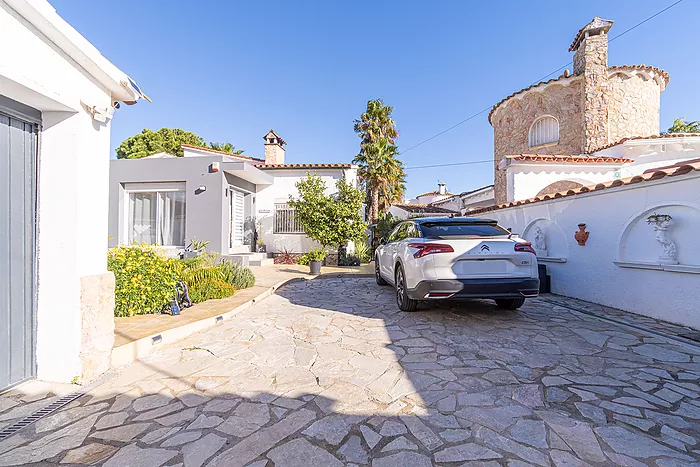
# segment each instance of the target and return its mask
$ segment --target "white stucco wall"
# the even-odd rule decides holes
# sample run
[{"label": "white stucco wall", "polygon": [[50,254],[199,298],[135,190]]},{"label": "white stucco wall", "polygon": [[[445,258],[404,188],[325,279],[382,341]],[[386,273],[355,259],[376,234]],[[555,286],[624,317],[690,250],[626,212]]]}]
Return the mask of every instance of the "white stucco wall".
[{"label": "white stucco wall", "polygon": [[326,185],[326,193],[331,194],[337,192],[335,185],[337,180],[345,178],[351,181],[357,187],[356,168],[349,169],[326,169],[314,170],[292,169],[278,169],[264,170],[274,177],[274,183],[260,190],[256,195],[256,215],[262,223],[262,238],[267,246],[267,251],[273,253],[287,251],[293,253],[303,253],[320,246],[303,234],[277,234],[273,233],[274,204],[279,203],[285,203],[289,201],[290,196],[297,197],[298,191],[295,184],[310,173],[321,177]]},{"label": "white stucco wall", "polygon": [[546,164],[516,162],[510,164],[507,169],[507,198],[509,202],[523,200],[535,197],[543,189],[552,183],[564,180],[580,183],[584,186],[592,185],[614,179],[614,171],[621,165],[593,164],[576,164],[572,163]]},{"label": "white stucco wall", "polygon": [[[534,242],[534,228],[537,224],[545,231],[548,256],[564,262],[544,262],[552,279],[552,292],[585,300],[689,326],[700,328],[700,316],[697,312],[697,305],[700,301],[700,251],[697,247],[697,228],[700,224],[700,173],[694,172],[687,175],[671,177],[522,206],[481,213],[476,216],[496,219],[504,226]],[[646,266],[659,268],[658,257],[662,251],[652,227],[645,222],[651,213],[672,214],[675,225],[668,230],[668,236],[676,244],[680,266],[666,271],[641,268]],[[586,223],[590,236],[586,246],[579,246],[573,237],[579,223]],[[693,272],[674,272],[669,270],[684,270]]]},{"label": "white stucco wall", "polygon": [[38,210],[38,277],[36,351],[38,378],[55,381],[69,381],[80,374],[80,277],[106,273],[109,146],[110,124],[97,124],[81,106],[80,100],[105,109],[111,105],[110,93],[55,45],[4,3],[0,1],[0,42],[6,45],[0,48],[0,94],[42,111],[42,126],[39,139]]},{"label": "white stucco wall", "polygon": [[688,160],[700,158],[700,136],[680,136],[669,138],[662,138],[631,140],[624,143],[593,154],[599,156],[622,157],[631,159],[634,161],[624,165],[620,170],[622,178],[638,175],[649,169],[676,164]]}]

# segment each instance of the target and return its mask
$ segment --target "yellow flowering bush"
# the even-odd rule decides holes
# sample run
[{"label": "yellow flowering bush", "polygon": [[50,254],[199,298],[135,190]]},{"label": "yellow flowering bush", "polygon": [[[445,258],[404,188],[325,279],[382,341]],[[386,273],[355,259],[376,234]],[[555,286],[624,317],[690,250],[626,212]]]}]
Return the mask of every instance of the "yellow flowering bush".
[{"label": "yellow flowering bush", "polygon": [[145,244],[138,244],[129,246],[120,246],[110,249],[108,255],[108,269],[114,273],[116,281],[115,294],[115,316],[131,316],[139,314],[159,313],[166,309],[176,293],[176,286],[177,278],[180,274],[180,267],[177,260],[169,259],[160,253],[154,246]]}]

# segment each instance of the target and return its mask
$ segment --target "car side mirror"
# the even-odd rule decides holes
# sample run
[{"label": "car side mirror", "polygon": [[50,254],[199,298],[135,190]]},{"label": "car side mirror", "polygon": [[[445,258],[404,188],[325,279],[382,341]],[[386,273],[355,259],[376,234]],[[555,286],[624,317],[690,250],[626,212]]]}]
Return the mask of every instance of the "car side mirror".
[{"label": "car side mirror", "polygon": [[380,244],[383,245],[387,244],[387,242],[386,238],[381,238],[380,240]]}]

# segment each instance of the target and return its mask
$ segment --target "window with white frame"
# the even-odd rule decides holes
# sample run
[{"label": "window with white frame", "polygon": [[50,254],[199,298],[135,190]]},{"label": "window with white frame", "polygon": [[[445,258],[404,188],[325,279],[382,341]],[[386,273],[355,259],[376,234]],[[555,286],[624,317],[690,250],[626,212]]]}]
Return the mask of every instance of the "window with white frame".
[{"label": "window with white frame", "polygon": [[529,133],[529,147],[534,147],[557,142],[559,141],[559,124],[556,118],[549,116],[542,116],[535,121],[530,128]]},{"label": "window with white frame", "polygon": [[296,218],[295,213],[295,209],[290,206],[286,203],[276,203],[274,207],[274,218],[273,233],[278,234],[300,234],[304,233],[302,226]]},{"label": "window with white frame", "polygon": [[157,244],[163,246],[174,246],[183,247],[185,243],[185,230],[186,194],[184,189],[143,190],[127,190],[128,203],[127,220],[127,239],[129,244],[140,243]]}]

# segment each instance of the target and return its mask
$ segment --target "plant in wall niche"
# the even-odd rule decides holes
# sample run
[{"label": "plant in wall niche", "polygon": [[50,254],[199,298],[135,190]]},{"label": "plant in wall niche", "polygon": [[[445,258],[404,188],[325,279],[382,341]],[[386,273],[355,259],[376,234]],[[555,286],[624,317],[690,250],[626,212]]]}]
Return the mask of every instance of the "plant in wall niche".
[{"label": "plant in wall niche", "polygon": [[657,224],[664,223],[672,221],[672,216],[671,216],[667,214],[661,214],[653,213],[653,214],[647,217],[647,223],[651,225],[652,224]]},{"label": "plant in wall niche", "polygon": [[667,231],[673,224],[672,216],[665,214],[660,214],[654,213],[647,217],[647,223],[653,227],[656,235],[656,239],[662,248],[662,253],[659,257],[658,260],[660,264],[679,264],[676,259],[677,251],[675,243],[667,237]]},{"label": "plant in wall niche", "polygon": [[256,248],[256,252],[261,253],[266,253],[266,244],[262,238],[263,226],[262,219],[258,218],[255,221],[255,226]]}]

